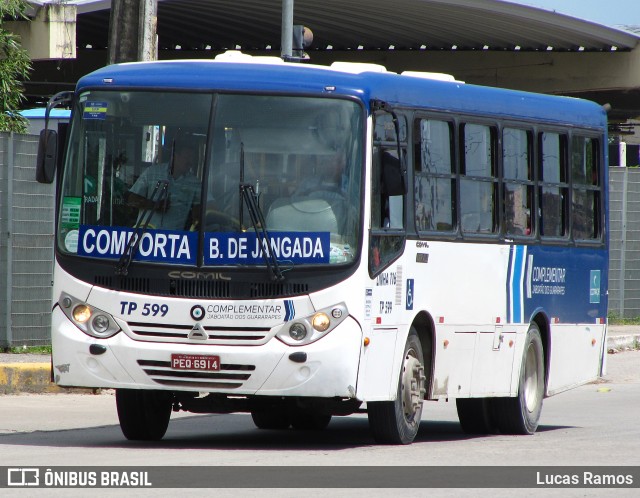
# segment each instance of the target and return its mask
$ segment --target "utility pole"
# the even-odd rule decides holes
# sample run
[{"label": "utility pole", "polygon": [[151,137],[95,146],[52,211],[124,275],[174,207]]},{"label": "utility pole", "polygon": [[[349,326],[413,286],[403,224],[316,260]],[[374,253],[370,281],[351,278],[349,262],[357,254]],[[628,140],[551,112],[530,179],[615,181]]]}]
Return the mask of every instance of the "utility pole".
[{"label": "utility pole", "polygon": [[305,48],[310,46],[313,40],[313,34],[310,29],[302,25],[293,25],[294,9],[294,0],[283,0],[282,5],[281,40],[281,57],[284,61],[291,62],[299,62],[310,58],[304,51]]},{"label": "utility pole", "polygon": [[283,0],[282,5],[281,43],[281,58],[286,61],[291,60],[293,53],[293,22],[294,0]]},{"label": "utility pole", "polygon": [[112,0],[110,16],[108,51],[108,64],[127,62],[157,60],[157,0]]}]

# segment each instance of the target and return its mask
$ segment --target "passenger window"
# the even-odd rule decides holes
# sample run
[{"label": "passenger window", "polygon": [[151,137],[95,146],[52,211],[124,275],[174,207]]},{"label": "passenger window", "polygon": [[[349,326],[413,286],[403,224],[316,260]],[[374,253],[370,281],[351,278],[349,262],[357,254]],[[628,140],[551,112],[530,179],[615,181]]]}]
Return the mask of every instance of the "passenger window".
[{"label": "passenger window", "polygon": [[452,159],[452,139],[453,131],[450,123],[442,121],[427,119],[420,119],[415,122],[414,167],[414,202],[416,227],[418,231],[444,231],[449,232],[455,229],[455,208],[456,194],[454,165]]},{"label": "passenger window", "polygon": [[461,127],[461,133],[463,149],[463,171],[460,182],[460,194],[461,226],[463,233],[491,234],[496,232],[497,225],[496,206],[497,181],[495,164],[495,128],[489,126],[476,124],[466,124]]},{"label": "passenger window", "polygon": [[597,140],[588,137],[574,136],[571,142],[571,167],[573,184],[572,199],[572,223],[573,237],[577,240],[591,240],[600,238],[601,194],[599,184],[599,156]]},{"label": "passenger window", "polygon": [[540,205],[540,226],[542,238],[555,238],[567,236],[567,209],[568,193],[566,147],[567,141],[565,136],[557,133],[545,132],[540,134],[539,141],[541,162]]},{"label": "passenger window", "polygon": [[509,236],[530,236],[533,232],[532,219],[534,188],[532,170],[531,141],[531,133],[525,130],[510,128],[504,128],[502,144],[503,150],[504,207],[505,233]]}]

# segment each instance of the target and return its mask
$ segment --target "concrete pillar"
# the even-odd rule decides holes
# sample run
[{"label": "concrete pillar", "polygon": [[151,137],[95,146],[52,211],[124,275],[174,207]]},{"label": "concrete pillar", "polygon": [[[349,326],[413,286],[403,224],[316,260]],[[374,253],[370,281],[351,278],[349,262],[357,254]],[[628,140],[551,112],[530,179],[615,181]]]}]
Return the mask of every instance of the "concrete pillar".
[{"label": "concrete pillar", "polygon": [[76,59],[76,6],[59,3],[43,5],[37,9],[34,18],[29,21],[24,20],[7,22],[5,23],[8,30],[20,36],[22,46],[29,54],[31,60],[64,59]]}]

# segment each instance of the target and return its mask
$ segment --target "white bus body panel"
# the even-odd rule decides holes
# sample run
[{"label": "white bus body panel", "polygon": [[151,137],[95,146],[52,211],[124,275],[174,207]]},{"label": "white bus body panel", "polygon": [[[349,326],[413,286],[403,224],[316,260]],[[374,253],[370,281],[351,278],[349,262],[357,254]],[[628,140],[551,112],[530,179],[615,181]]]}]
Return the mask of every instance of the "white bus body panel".
[{"label": "white bus body panel", "polygon": [[603,356],[606,355],[606,325],[572,325],[551,325],[551,351],[549,367],[549,377],[547,389],[547,395],[553,395],[572,388],[597,379],[601,373]]}]

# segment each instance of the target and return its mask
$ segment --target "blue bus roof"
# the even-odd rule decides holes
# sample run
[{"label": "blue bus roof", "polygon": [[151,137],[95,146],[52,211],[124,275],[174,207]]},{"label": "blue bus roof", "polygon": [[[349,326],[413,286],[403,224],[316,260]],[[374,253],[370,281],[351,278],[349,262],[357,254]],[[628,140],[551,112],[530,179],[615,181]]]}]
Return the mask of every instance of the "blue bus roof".
[{"label": "blue bus roof", "polygon": [[360,98],[368,107],[370,100],[378,99],[396,106],[417,107],[431,110],[523,120],[535,120],[559,124],[602,129],[606,128],[607,118],[605,110],[594,102],[579,99],[472,85],[451,81],[442,81],[387,72],[371,72],[351,73],[318,66],[288,63],[274,64],[227,62],[208,60],[179,60],[120,64],[104,67],[81,78],[77,86],[78,92],[90,88],[142,88],[196,91],[229,91],[297,94],[340,95]]}]

